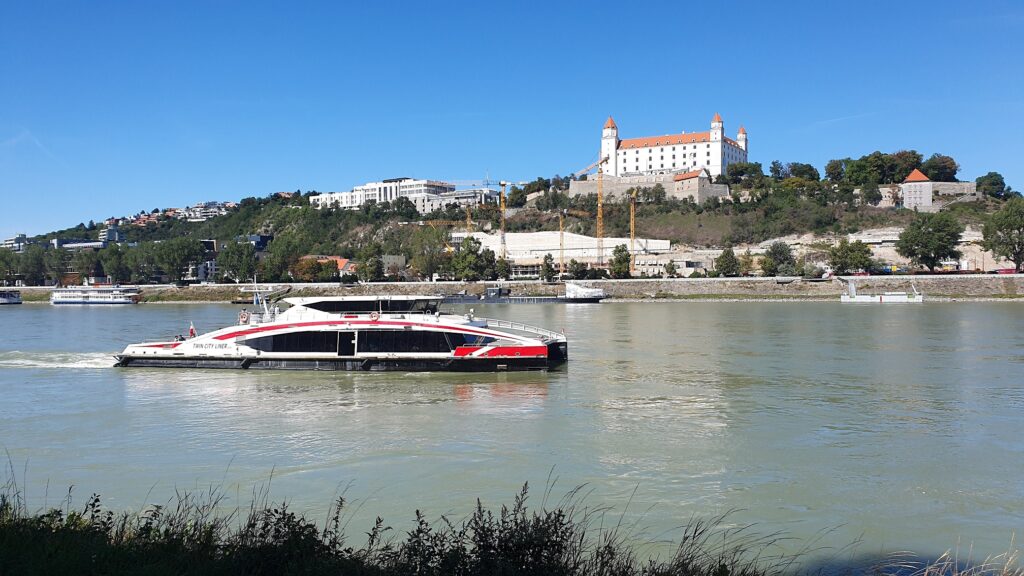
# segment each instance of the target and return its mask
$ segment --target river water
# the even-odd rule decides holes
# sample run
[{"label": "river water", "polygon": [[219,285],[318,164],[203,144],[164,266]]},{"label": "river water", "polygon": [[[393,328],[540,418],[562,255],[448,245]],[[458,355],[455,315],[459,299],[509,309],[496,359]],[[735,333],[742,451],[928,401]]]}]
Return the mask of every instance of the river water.
[{"label": "river water", "polygon": [[0,447],[8,452],[5,477],[21,483],[31,507],[57,505],[73,484],[77,503],[95,491],[115,510],[166,502],[178,490],[221,489],[228,506],[248,506],[254,486],[269,486],[272,501],[285,499],[317,519],[340,492],[359,502],[349,531],[359,535],[378,514],[399,531],[412,528],[413,511],[462,518],[479,499],[491,507],[510,502],[524,482],[530,482],[535,505],[553,478],[552,499],[585,484],[588,506],[610,506],[641,540],[673,540],[687,521],[733,511],[730,522],[755,522],[760,533],[782,531],[797,543],[838,548],[859,540],[861,551],[912,550],[928,555],[958,547],[979,556],[1006,551],[1013,534],[1024,535],[1024,309],[1018,303],[926,303],[922,305],[841,305],[837,303],[686,303],[478,306],[477,315],[512,319],[568,332],[571,360],[567,370],[550,373],[470,374],[280,372],[114,369],[110,356],[126,344],[186,332],[191,320],[200,332],[233,323],[239,308],[225,305],[147,305],[106,308],[27,305],[0,307]]}]

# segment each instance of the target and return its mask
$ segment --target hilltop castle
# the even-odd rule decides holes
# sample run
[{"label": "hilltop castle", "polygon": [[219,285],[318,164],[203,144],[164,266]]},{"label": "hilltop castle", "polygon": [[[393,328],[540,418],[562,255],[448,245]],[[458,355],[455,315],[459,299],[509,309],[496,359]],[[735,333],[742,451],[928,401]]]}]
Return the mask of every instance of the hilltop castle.
[{"label": "hilltop castle", "polygon": [[[604,173],[603,192],[609,198],[624,194],[630,189],[662,185],[669,197],[684,198],[700,203],[710,198],[728,196],[728,185],[713,183],[715,177],[724,173],[730,163],[747,162],[748,138],[746,130],[741,126],[735,140],[724,136],[724,124],[720,115],[715,113],[709,131],[634,138],[622,140],[618,138],[618,127],[610,115],[602,129],[600,158],[608,158],[602,167]],[[569,195],[593,194],[597,190],[596,179],[591,176],[589,180],[571,181]]]},{"label": "hilltop castle", "polygon": [[600,158],[609,158],[604,166],[604,173],[615,177],[666,174],[676,172],[686,172],[704,169],[713,177],[723,174],[730,163],[747,162],[748,146],[748,135],[741,125],[735,140],[724,135],[724,124],[720,115],[715,113],[709,131],[634,138],[619,140],[618,127],[610,115],[602,130]]}]

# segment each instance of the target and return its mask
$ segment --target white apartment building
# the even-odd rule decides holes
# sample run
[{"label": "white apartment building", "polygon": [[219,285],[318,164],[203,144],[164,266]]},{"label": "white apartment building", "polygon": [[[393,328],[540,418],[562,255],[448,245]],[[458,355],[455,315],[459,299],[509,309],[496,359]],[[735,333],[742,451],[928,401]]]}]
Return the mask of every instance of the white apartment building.
[{"label": "white apartment building", "polygon": [[427,194],[438,195],[455,192],[455,185],[439,181],[405,178],[394,178],[353,187],[352,191],[328,193],[311,196],[309,200],[311,205],[316,209],[333,208],[355,209],[372,201],[378,203],[389,202],[401,197],[407,197],[419,194]]},{"label": "white apartment building", "polygon": [[180,219],[184,219],[191,222],[202,222],[211,218],[227,214],[228,209],[226,203],[211,201],[196,204],[178,211],[176,217]]},{"label": "white apartment building", "polygon": [[713,177],[723,174],[729,164],[748,161],[748,138],[745,128],[740,127],[735,140],[724,135],[724,124],[720,115],[716,113],[711,121],[710,130],[702,132],[682,133],[620,140],[617,125],[610,116],[604,125],[602,132],[600,158],[608,158],[603,167],[604,173],[617,177],[644,175],[666,174],[681,171],[685,172],[704,169]]},{"label": "white apartment building", "polygon": [[428,214],[452,204],[456,204],[460,206],[476,206],[487,203],[494,203],[498,201],[499,192],[488,188],[476,188],[472,189],[456,190],[440,194],[420,193],[406,196],[414,205],[420,214]]}]

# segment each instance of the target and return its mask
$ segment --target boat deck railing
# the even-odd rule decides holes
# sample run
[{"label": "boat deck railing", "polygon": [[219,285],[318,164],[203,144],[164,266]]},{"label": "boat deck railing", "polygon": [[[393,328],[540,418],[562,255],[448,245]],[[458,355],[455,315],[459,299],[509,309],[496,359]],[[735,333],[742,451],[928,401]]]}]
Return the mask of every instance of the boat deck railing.
[{"label": "boat deck railing", "polygon": [[474,318],[478,320],[486,321],[488,327],[504,328],[537,334],[550,338],[557,339],[564,338],[564,334],[556,332],[543,328],[522,323],[505,320],[484,318]]}]

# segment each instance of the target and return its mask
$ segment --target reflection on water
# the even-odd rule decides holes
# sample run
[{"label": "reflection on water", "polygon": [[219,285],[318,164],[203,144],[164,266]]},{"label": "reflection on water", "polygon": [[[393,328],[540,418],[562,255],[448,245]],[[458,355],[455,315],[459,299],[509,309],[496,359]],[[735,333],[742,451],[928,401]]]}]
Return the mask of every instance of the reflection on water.
[{"label": "reflection on water", "polygon": [[45,488],[75,485],[80,496],[99,491],[115,509],[164,500],[175,490],[222,485],[232,504],[247,504],[252,487],[272,479],[271,494],[319,515],[342,488],[363,504],[353,520],[357,533],[378,514],[403,529],[417,507],[429,516],[467,514],[479,496],[486,504],[506,503],[526,480],[540,491],[549,478],[558,478],[554,495],[587,483],[593,504],[612,504],[629,521],[667,539],[688,519],[740,509],[732,518],[807,537],[833,527],[822,544],[842,546],[862,536],[870,550],[914,548],[928,554],[973,539],[976,553],[1002,552],[1012,531],[1024,528],[1024,420],[1024,384],[1017,374],[1024,357],[1019,304],[929,304],[911,307],[867,307],[820,303],[663,303],[572,306],[478,306],[477,313],[565,330],[571,346],[569,367],[552,373],[450,374],[159,370],[109,368],[112,355],[128,343],[179,331],[191,321],[204,330],[233,322],[238,309],[230,306],[143,306],[102,311],[31,306],[0,311],[2,333],[18,335],[0,343],[0,443],[18,468],[26,464],[30,503],[43,505]]}]

